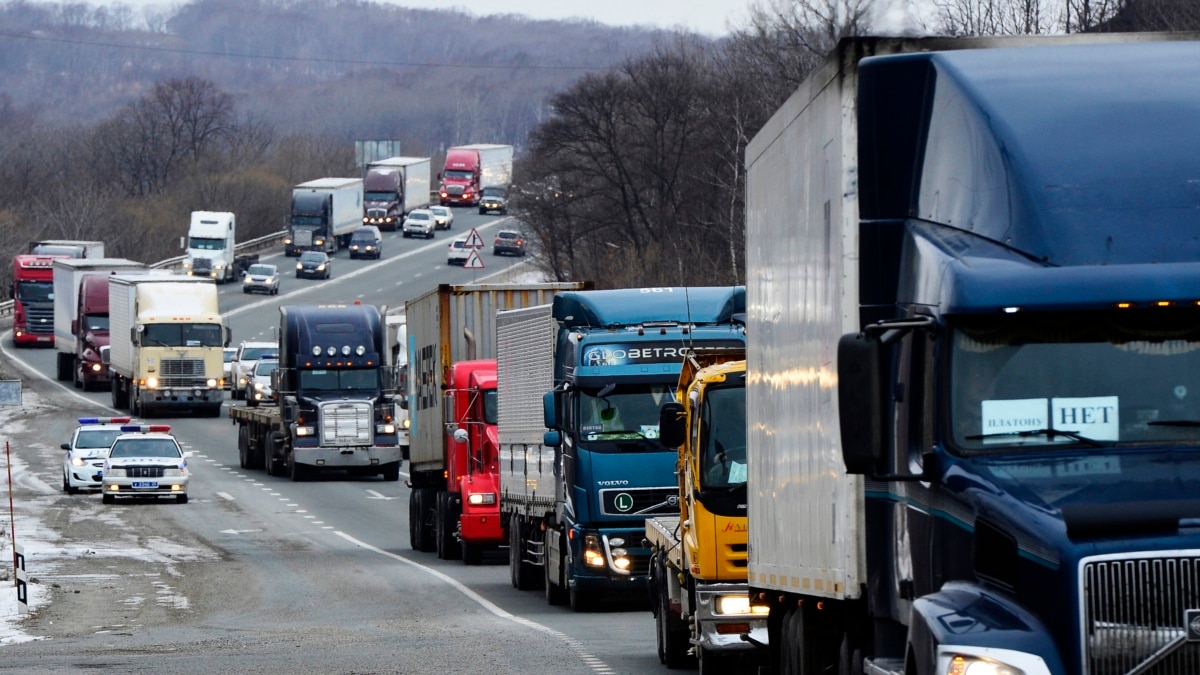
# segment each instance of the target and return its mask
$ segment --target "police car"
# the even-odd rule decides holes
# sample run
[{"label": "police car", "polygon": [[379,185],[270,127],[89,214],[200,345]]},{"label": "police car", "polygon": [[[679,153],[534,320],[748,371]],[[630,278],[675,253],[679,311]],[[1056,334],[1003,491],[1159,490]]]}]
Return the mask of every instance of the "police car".
[{"label": "police car", "polygon": [[102,418],[78,418],[78,426],[74,432],[70,442],[61,444],[61,448],[66,451],[63,470],[63,490],[68,494],[76,494],[81,489],[95,489],[101,487],[100,477],[109,448],[117,437],[122,433],[121,426],[130,422],[130,417],[114,417]]},{"label": "police car", "polygon": [[184,453],[167,425],[125,425],[120,428],[122,433],[114,440],[103,466],[102,483],[102,502],[111,504],[119,497],[174,496],[179,503],[186,503],[188,499],[187,489],[189,476],[186,459],[191,453]]}]

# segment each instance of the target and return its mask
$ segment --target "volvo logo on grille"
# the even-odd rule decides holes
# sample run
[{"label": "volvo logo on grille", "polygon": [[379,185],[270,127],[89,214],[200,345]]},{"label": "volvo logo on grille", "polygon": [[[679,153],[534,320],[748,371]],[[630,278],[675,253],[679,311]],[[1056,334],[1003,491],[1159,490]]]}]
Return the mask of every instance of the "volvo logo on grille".
[{"label": "volvo logo on grille", "polygon": [[1189,642],[1195,642],[1200,641],[1200,609],[1190,609],[1185,610],[1184,623],[1186,630],[1186,640]]},{"label": "volvo logo on grille", "polygon": [[614,496],[614,507],[619,511],[624,513],[630,511],[633,507],[634,501],[632,496],[627,493],[620,493]]}]

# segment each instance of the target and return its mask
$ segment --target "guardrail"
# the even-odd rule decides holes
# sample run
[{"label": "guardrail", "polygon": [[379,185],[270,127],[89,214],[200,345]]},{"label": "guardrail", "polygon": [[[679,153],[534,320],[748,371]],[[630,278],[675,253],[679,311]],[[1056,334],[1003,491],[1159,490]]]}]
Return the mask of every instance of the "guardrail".
[{"label": "guardrail", "polygon": [[[280,245],[282,239],[286,232],[280,231],[235,245],[235,253],[254,253]],[[178,256],[149,264],[148,267],[152,269],[177,269],[187,256]],[[0,317],[10,317],[14,310],[14,301],[10,299],[0,303]]]}]

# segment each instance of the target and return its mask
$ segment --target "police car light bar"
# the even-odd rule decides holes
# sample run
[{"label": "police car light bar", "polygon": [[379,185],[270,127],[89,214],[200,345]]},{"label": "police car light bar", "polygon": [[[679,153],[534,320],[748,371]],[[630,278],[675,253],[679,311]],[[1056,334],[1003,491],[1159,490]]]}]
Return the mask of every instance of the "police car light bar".
[{"label": "police car light bar", "polygon": [[170,425],[127,425],[120,428],[121,432],[139,432],[143,433],[150,432],[166,433],[170,431]]},{"label": "police car light bar", "polygon": [[81,425],[106,424],[126,424],[131,421],[131,417],[111,417],[105,418],[92,417],[88,418],[78,418],[78,423]]}]

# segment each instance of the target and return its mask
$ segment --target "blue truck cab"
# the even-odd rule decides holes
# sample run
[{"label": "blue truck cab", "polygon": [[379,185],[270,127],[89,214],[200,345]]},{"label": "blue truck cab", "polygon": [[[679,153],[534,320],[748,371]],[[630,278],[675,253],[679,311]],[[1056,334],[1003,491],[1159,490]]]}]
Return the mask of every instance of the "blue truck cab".
[{"label": "blue truck cab", "polygon": [[650,288],[558,293],[551,311],[558,327],[554,356],[554,389],[543,397],[546,432],[545,445],[557,448],[562,485],[555,507],[559,536],[547,538],[546,565],[547,597],[567,593],[575,610],[588,608],[602,594],[626,591],[645,593],[650,551],[643,543],[646,516],[678,513],[678,491],[674,474],[677,453],[658,443],[658,409],[673,398],[685,351],[745,345],[740,319],[746,310],[744,287],[706,287],[702,288]]},{"label": "blue truck cab", "polygon": [[[862,476],[867,577],[860,598],[837,608],[840,641],[812,625],[793,642],[793,656],[832,665],[845,653],[867,656],[850,667],[944,675],[990,666],[987,672],[1102,675],[1200,673],[1200,221],[1200,42],[1141,42],[930,52],[863,59],[859,66],[860,329],[840,340],[838,357],[841,442],[847,474]],[[781,619],[773,636],[795,632],[795,622]]]}]

